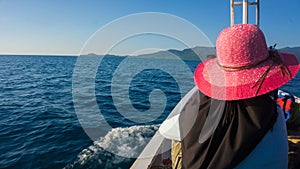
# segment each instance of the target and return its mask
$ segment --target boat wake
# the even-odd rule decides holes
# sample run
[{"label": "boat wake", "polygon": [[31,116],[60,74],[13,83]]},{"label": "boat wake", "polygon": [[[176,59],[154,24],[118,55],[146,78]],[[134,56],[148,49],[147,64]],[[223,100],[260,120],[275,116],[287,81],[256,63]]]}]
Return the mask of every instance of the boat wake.
[{"label": "boat wake", "polygon": [[92,168],[101,168],[105,169],[116,168],[129,168],[134,161],[139,155],[148,142],[158,129],[160,125],[151,125],[147,126],[135,126],[124,128],[114,128],[103,137],[96,141],[94,141],[92,145],[85,149],[78,155],[76,160],[72,164],[68,164],[64,169]]}]

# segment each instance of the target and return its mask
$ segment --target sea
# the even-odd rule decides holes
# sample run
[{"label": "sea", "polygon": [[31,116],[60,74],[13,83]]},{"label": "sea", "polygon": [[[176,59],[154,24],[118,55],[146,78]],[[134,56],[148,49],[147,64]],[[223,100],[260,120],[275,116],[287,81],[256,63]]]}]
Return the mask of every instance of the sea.
[{"label": "sea", "polygon": [[[31,168],[42,169],[50,168],[81,169],[85,168],[92,169],[128,169],[159,127],[162,122],[186,93],[194,87],[192,74],[200,61],[191,61],[176,59],[144,58],[108,56],[59,56],[1,55],[0,60],[0,168],[15,169],[27,169]],[[294,79],[285,85],[281,89],[292,92],[295,96],[300,96],[300,73]]]}]

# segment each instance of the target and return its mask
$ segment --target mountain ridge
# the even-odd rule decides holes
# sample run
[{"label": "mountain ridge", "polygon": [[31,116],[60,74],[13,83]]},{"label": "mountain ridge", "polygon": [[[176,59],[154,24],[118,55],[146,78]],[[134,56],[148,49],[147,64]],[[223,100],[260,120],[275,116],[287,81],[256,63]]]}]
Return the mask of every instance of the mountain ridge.
[{"label": "mountain ridge", "polygon": [[[109,56],[126,57],[132,57],[139,58],[139,57],[152,59],[150,58],[161,59],[177,59],[179,58],[183,60],[197,60],[202,61],[200,60],[205,60],[209,57],[217,56],[216,55],[215,47],[205,47],[195,46],[197,47],[183,49],[183,50],[174,49],[170,49],[146,54],[142,54],[135,56],[130,55],[124,56],[115,55],[111,54],[104,55],[105,56]],[[286,47],[278,49],[279,52],[291,53],[295,55],[298,59],[300,62],[300,47]],[[97,55],[93,53],[86,55],[89,56],[103,56],[103,55]]]}]

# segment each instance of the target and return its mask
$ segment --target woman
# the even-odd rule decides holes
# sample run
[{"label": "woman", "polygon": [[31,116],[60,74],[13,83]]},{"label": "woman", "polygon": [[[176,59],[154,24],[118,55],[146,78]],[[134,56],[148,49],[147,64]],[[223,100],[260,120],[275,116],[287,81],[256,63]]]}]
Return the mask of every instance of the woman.
[{"label": "woman", "polygon": [[[190,112],[180,113],[179,120],[180,135],[182,147],[182,168],[191,169],[200,169],[263,168],[282,169],[288,167],[288,144],[285,124],[282,111],[276,104],[277,89],[293,78],[297,73],[299,69],[299,65],[297,59],[294,55],[278,52],[272,47],[268,49],[263,33],[257,26],[249,24],[240,24],[224,29],[219,35],[216,42],[217,58],[207,60],[199,64],[195,71],[194,79],[199,91],[199,103],[192,105],[197,107],[197,112]],[[167,121],[160,126],[163,128],[167,125]]]}]

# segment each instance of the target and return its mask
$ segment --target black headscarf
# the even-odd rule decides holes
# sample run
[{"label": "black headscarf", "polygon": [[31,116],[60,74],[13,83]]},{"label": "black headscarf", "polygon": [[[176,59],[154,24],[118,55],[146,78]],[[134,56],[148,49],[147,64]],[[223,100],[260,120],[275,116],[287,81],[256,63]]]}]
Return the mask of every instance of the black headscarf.
[{"label": "black headscarf", "polygon": [[[274,124],[277,118],[276,102],[268,95],[264,95],[249,99],[234,101],[226,101],[216,100],[206,96],[200,96],[200,104],[198,113],[191,124],[185,121],[186,117],[181,115],[180,119],[180,132],[183,137],[182,144],[183,166],[184,169],[231,169],[238,165],[252,151]],[[221,113],[220,117],[214,128],[212,125],[212,132],[205,140],[201,140],[201,133],[207,121],[213,119],[208,117],[210,113],[214,114]]]}]

